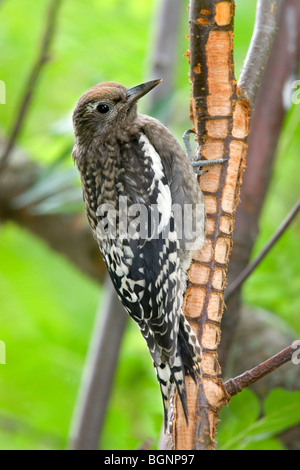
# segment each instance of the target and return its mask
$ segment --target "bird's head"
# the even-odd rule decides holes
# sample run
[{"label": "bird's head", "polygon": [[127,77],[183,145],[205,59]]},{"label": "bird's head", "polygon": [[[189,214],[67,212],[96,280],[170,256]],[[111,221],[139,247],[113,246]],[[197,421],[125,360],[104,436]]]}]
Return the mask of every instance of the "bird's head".
[{"label": "bird's head", "polygon": [[110,133],[114,133],[114,129],[130,127],[135,119],[137,114],[137,100],[146,94],[162,81],[160,79],[147,82],[128,89],[116,82],[106,82],[98,84],[85,92],[78,101],[73,114],[73,124],[76,138],[83,140],[93,138],[97,136],[102,137]]}]

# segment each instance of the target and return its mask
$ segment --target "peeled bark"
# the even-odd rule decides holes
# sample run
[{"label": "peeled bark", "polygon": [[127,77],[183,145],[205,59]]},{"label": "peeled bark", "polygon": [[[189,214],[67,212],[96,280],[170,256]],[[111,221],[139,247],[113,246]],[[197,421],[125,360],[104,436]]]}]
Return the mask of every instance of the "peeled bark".
[{"label": "peeled bark", "polygon": [[[233,44],[233,30],[235,5],[233,0],[222,1],[210,0],[190,0],[190,48],[188,55],[190,62],[190,80],[192,85],[191,116],[201,157],[210,160],[227,157],[229,161],[221,165],[213,165],[200,179],[200,186],[204,195],[207,218],[207,237],[204,247],[195,256],[189,272],[189,282],[184,301],[184,312],[196,332],[203,351],[202,378],[197,385],[190,378],[186,377],[189,412],[189,423],[187,427],[178,395],[174,392],[173,407],[174,411],[167,444],[168,448],[176,449],[211,450],[215,449],[218,418],[221,407],[229,402],[230,397],[220,376],[221,372],[217,351],[221,336],[221,322],[224,306],[224,290],[226,285],[228,261],[231,250],[236,208],[238,204],[247,151],[247,142],[249,131],[251,109],[247,94],[247,84],[242,83],[242,89],[237,86],[234,73]],[[251,102],[256,98],[252,93]]]}]

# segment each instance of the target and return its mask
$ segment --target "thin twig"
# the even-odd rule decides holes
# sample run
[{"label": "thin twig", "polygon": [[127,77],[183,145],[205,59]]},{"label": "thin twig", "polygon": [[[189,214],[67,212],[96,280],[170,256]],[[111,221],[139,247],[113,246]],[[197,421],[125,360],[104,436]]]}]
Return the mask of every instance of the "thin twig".
[{"label": "thin twig", "polygon": [[25,87],[24,93],[21,99],[21,103],[8,140],[0,161],[0,172],[2,171],[9,157],[23,126],[33,95],[36,84],[44,65],[49,59],[49,50],[56,24],[58,10],[62,1],[63,0],[51,0],[49,6],[46,16],[45,23],[45,28],[39,52],[31,71]]},{"label": "thin twig", "polygon": [[229,398],[239,393],[244,389],[262,378],[280,367],[291,360],[295,349],[296,348],[292,344],[277,354],[273,356],[259,365],[250,370],[245,372],[239,376],[229,380],[224,383],[224,388]]},{"label": "thin twig", "polygon": [[259,254],[240,274],[235,280],[227,289],[225,295],[225,300],[227,300],[232,294],[252,273],[256,268],[263,260],[270,251],[285,232],[289,226],[296,217],[300,209],[300,199],[294,206],[286,218],[277,230],[273,235]]},{"label": "thin twig", "polygon": [[246,99],[248,99],[251,107],[253,106],[268,60],[277,29],[277,12],[279,0],[258,0],[257,5],[255,24],[254,31],[243,69],[242,70],[238,86]]}]

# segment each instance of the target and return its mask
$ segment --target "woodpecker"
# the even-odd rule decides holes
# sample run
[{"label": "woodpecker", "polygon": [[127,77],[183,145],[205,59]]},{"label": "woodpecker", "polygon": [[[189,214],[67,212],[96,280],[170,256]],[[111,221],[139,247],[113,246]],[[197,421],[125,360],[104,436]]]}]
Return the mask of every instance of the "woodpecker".
[{"label": "woodpecker", "polygon": [[162,81],[154,80],[128,89],[117,82],[103,82],[86,91],[79,99],[73,114],[75,143],[72,155],[80,174],[86,213],[116,291],[126,311],[137,323],[149,349],[159,382],[164,405],[165,427],[168,420],[168,403],[172,382],[176,385],[187,422],[188,416],[185,375],[189,375],[196,381],[201,375],[201,349],[197,339],[182,311],[183,295],[186,288],[187,271],[191,263],[193,251],[201,248],[205,239],[205,218],[204,201],[193,167],[200,168],[200,162],[191,162],[175,138],[165,126],[157,120],[137,112],[137,101]]}]

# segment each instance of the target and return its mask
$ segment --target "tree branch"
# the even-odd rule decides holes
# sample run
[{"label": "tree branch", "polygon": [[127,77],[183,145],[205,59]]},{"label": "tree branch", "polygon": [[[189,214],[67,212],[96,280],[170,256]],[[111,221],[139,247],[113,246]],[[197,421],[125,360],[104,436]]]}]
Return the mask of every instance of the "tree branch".
[{"label": "tree branch", "polygon": [[96,317],[96,320],[83,374],[80,388],[71,426],[69,447],[73,450],[97,450],[99,438],[103,426],[119,354],[120,343],[126,326],[127,316],[116,294],[111,282],[110,278],[107,277],[104,287],[106,295],[105,304],[101,304]]},{"label": "tree branch", "polygon": [[49,6],[46,16],[45,23],[45,28],[41,43],[41,47],[35,62],[32,68],[27,81],[21,101],[21,103],[11,130],[10,135],[0,160],[0,172],[3,170],[13,148],[21,131],[31,102],[33,97],[34,90],[42,69],[45,64],[49,59],[49,50],[54,33],[57,19],[58,11],[62,0],[51,0]]},{"label": "tree branch", "polygon": [[296,217],[300,209],[300,199],[294,206],[286,218],[279,227],[256,258],[250,263],[246,267],[233,282],[229,286],[226,290],[225,295],[225,301],[230,297],[237,288],[239,288],[252,273],[263,260],[281,237],[285,232],[289,226]]},{"label": "tree branch", "polygon": [[[202,381],[196,386],[187,376],[186,381],[188,393],[190,424],[186,426],[182,414],[178,398],[175,392],[174,415],[172,423],[172,434],[168,446],[175,449],[211,450],[215,448],[215,439],[219,412],[227,399],[220,373],[217,350],[221,334],[220,324],[224,305],[224,293],[229,255],[231,251],[235,212],[238,204],[247,148],[247,142],[252,105],[256,95],[256,87],[260,82],[269,50],[263,54],[264,60],[253,65],[256,78],[246,75],[251,83],[249,96],[236,86],[233,61],[233,35],[234,1],[200,0],[190,0],[190,80],[192,85],[191,116],[197,136],[198,143],[201,147],[201,156],[211,161],[223,157],[229,157],[228,165],[215,166],[200,178],[200,186],[204,195],[207,218],[207,237],[205,245],[195,257],[189,272],[189,282],[184,301],[184,311],[198,335],[203,350],[202,373]],[[258,31],[261,39],[262,25],[258,16],[252,52],[257,40]],[[265,10],[260,1],[258,15],[263,14]],[[248,57],[248,63],[253,57],[253,51]],[[275,3],[271,14],[275,14]]]},{"label": "tree branch", "polygon": [[155,13],[155,28],[153,40],[153,50],[151,54],[149,73],[149,80],[161,78],[162,82],[159,87],[155,87],[148,96],[147,103],[149,114],[158,113],[159,119],[166,124],[170,114],[170,107],[167,103],[172,94],[174,85],[176,60],[178,59],[176,43],[178,42],[179,32],[182,15],[183,4],[182,0],[161,0]]},{"label": "tree branch", "polygon": [[[12,221],[28,230],[35,235],[46,241],[50,247],[65,256],[82,271],[99,283],[104,280],[106,269],[104,263],[99,255],[99,250],[90,230],[84,213],[54,214],[36,215],[31,210],[31,206],[27,206],[20,209],[16,208],[14,204],[15,199],[35,184],[43,170],[39,165],[27,158],[24,152],[15,147],[7,164],[5,172],[0,174],[0,222]],[[3,146],[0,140],[0,151]]]},{"label": "tree branch", "polygon": [[[280,3],[278,14],[278,32],[274,42],[270,58],[268,63],[251,118],[247,163],[241,193],[241,202],[237,210],[233,239],[234,243],[229,265],[228,276],[228,287],[232,284],[249,262],[252,249],[259,232],[259,219],[270,181],[280,134],[288,108],[284,99],[283,101],[284,90],[293,89],[287,85],[297,76],[300,59],[300,0],[285,0]],[[222,338],[219,350],[219,356],[223,371],[226,366],[227,357],[239,319],[240,305],[240,289],[238,288],[233,295],[227,297],[226,308],[227,312],[222,321]],[[290,17],[294,19],[291,24]]]},{"label": "tree branch", "polygon": [[281,366],[290,361],[295,350],[294,345],[289,346],[280,352],[264,362],[250,370],[232,379],[230,379],[224,383],[224,388],[228,398],[233,396],[237,394],[247,387],[256,382],[280,367]]},{"label": "tree branch", "polygon": [[191,114],[198,143],[201,147],[201,156],[211,161],[223,157],[229,157],[228,163],[221,165],[213,165],[200,179],[200,186],[204,195],[207,218],[207,240],[202,250],[196,255],[189,271],[189,284],[185,294],[183,310],[197,334],[203,351],[202,371],[203,377],[201,382],[196,386],[190,378],[186,376],[189,416],[189,426],[187,426],[176,393],[173,407],[175,411],[172,423],[172,434],[169,446],[174,449],[214,450],[219,408],[223,398],[223,392],[217,353],[221,330],[220,325],[224,304],[223,297],[228,259],[231,249],[235,210],[238,204],[240,187],[245,163],[249,125],[249,108],[247,102],[238,100],[234,73],[233,50],[233,36],[234,4],[233,0],[221,2],[213,0],[191,0],[190,5],[189,33],[190,43],[190,80],[192,85]]},{"label": "tree branch", "polygon": [[277,12],[279,0],[257,0],[257,6],[254,30],[249,49],[246,58],[244,66],[242,70],[238,85],[242,98],[247,99],[252,107],[256,98],[268,60],[277,29]]}]

